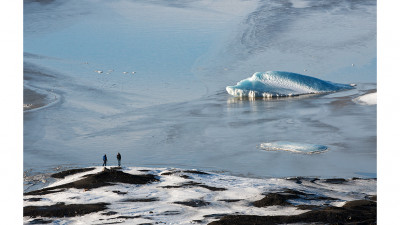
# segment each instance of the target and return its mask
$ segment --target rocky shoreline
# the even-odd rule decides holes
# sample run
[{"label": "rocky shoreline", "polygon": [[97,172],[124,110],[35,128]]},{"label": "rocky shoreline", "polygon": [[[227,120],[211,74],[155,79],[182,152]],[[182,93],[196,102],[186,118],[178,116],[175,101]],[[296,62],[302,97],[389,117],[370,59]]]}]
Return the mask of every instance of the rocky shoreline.
[{"label": "rocky shoreline", "polygon": [[56,223],[62,220],[70,220],[73,225],[75,220],[70,218],[88,218],[87,224],[97,223],[118,224],[156,224],[163,223],[184,224],[188,222],[198,224],[239,224],[243,225],[252,224],[289,224],[293,223],[310,224],[377,224],[377,200],[376,191],[370,191],[355,193],[356,190],[376,188],[376,179],[329,179],[307,178],[275,179],[265,181],[258,179],[237,178],[194,170],[167,169],[161,170],[135,168],[134,171],[117,167],[105,168],[83,168],[64,171],[51,175],[61,181],[42,189],[24,193],[24,224],[37,224]]}]

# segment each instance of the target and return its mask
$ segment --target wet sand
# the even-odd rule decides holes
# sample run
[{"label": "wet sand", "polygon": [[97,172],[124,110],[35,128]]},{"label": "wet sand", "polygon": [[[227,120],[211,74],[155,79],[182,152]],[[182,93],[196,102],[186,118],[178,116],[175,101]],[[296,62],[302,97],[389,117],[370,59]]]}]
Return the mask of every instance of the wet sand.
[{"label": "wet sand", "polygon": [[38,93],[25,87],[24,86],[23,95],[23,110],[25,111],[33,109],[42,107],[46,105],[47,103],[47,99],[46,101],[47,96],[43,94]]},{"label": "wet sand", "polygon": [[52,90],[47,90],[46,88],[38,87],[36,86],[36,82],[39,81],[46,82],[50,79],[54,79],[56,78],[53,74],[46,73],[40,68],[38,68],[33,65],[28,63],[24,63],[24,73],[23,80],[24,78],[23,93],[23,112],[28,111],[39,108],[44,107],[59,100],[60,96]]}]

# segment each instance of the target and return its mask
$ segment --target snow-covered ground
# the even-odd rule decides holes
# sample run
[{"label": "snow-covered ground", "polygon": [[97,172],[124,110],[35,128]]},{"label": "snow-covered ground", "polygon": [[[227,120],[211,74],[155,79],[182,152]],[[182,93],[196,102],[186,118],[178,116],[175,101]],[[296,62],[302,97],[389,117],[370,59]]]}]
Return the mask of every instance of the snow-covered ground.
[{"label": "snow-covered ground", "polygon": [[[285,178],[258,179],[233,176],[216,173],[203,172],[194,170],[185,170],[166,168],[153,168],[132,167],[121,169],[125,173],[137,175],[153,174],[160,180],[146,184],[134,184],[118,183],[114,185],[88,189],[69,188],[59,192],[36,194],[24,193],[24,207],[31,206],[50,206],[59,203],[65,203],[65,205],[82,204],[109,203],[107,209],[96,212],[74,217],[48,218],[40,217],[32,218],[28,216],[24,216],[24,224],[31,224],[37,222],[59,224],[141,224],[145,223],[158,224],[189,224],[193,223],[204,224],[217,220],[224,215],[259,215],[264,216],[287,215],[295,215],[310,211],[295,207],[299,205],[335,206],[340,207],[347,201],[367,198],[376,195],[376,179],[339,179]],[[288,205],[274,205],[266,207],[255,207],[253,202],[262,199],[268,193],[278,193],[287,190],[299,191],[307,194],[301,198],[290,199]],[[92,171],[80,173],[68,176],[53,183],[48,187],[54,187],[83,179],[85,175],[98,173],[103,171],[103,167],[96,167]]]}]

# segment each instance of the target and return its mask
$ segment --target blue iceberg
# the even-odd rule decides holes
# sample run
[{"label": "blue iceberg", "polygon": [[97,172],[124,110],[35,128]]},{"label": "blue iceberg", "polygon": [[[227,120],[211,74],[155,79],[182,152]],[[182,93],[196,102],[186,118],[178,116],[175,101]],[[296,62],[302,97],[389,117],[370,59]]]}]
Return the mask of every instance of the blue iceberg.
[{"label": "blue iceberg", "polygon": [[259,72],[254,73],[251,77],[238,82],[235,86],[227,86],[226,89],[229,94],[238,97],[262,97],[266,98],[279,97],[287,97],[308,94],[312,94],[332,92],[354,88],[352,85],[335,83],[318,79],[313,77],[308,76],[295,73],[278,71],[268,71],[263,73]]},{"label": "blue iceberg", "polygon": [[324,145],[313,144],[301,143],[290,142],[282,141],[278,141],[276,142],[262,143],[259,148],[269,151],[287,151],[296,153],[309,154],[313,154],[320,153],[324,152],[328,150],[328,147]]}]

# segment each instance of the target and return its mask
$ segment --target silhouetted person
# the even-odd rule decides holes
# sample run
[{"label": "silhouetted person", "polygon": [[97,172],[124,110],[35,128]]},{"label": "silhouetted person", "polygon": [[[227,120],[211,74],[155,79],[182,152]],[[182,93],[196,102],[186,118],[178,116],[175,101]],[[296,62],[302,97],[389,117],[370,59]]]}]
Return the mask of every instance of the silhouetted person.
[{"label": "silhouetted person", "polygon": [[118,164],[119,168],[121,165],[121,154],[118,152],[117,156]]},{"label": "silhouetted person", "polygon": [[103,166],[106,166],[107,160],[107,158],[106,153],[103,157]]}]

